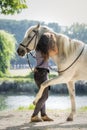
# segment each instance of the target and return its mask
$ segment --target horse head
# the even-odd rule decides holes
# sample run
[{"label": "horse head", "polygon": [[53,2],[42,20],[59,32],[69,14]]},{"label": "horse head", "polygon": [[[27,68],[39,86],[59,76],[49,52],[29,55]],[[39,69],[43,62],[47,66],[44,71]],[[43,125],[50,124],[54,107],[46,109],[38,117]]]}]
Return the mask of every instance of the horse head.
[{"label": "horse head", "polygon": [[21,42],[17,50],[18,55],[20,56],[24,56],[24,55],[32,50],[34,50],[38,41],[38,37],[40,25],[39,23],[37,26],[33,26],[26,31],[23,41]]},{"label": "horse head", "polygon": [[33,50],[35,50],[35,49],[40,38],[43,33],[48,32],[49,29],[45,27],[41,26],[40,25],[39,23],[38,25],[34,26],[33,26],[26,31],[23,41],[21,42],[17,50],[17,52],[19,56],[23,56],[27,53],[28,53]]}]

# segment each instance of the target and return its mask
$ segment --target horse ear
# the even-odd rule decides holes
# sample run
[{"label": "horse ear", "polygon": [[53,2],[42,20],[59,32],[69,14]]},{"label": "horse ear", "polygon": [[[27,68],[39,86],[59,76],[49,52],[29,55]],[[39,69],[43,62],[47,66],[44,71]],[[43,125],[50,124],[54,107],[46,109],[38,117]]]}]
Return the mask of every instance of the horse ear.
[{"label": "horse ear", "polygon": [[37,28],[41,27],[40,26],[40,23],[38,23]]}]

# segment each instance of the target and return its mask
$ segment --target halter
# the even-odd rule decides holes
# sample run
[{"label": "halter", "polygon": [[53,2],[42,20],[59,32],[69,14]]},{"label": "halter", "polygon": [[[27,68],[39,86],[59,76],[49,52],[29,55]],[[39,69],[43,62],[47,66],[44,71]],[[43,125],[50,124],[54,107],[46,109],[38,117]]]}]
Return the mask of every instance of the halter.
[{"label": "halter", "polygon": [[22,42],[20,45],[24,47],[27,51],[27,61],[31,70],[32,70],[32,69],[29,58],[28,53],[28,51],[30,55],[31,53],[31,55],[34,59],[36,57],[34,56],[33,55],[30,51],[31,51],[28,47],[31,42],[34,38],[36,35],[35,42],[34,46],[32,50],[34,50],[36,46],[36,43],[38,31],[32,30],[35,34],[33,36],[30,40],[27,45],[23,45]]},{"label": "halter", "polygon": [[23,45],[22,42],[20,45],[24,47],[25,48],[26,48],[28,54],[28,51],[31,51],[28,47],[31,42],[34,38],[36,35],[35,42],[33,49],[33,51],[36,46],[36,42],[38,31],[32,30],[35,34],[33,36],[29,41],[27,45]]}]

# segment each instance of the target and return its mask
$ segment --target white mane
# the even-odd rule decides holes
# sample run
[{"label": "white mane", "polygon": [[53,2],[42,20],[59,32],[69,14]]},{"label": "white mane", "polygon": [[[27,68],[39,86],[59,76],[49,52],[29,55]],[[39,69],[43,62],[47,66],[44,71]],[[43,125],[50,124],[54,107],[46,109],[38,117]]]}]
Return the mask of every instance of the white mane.
[{"label": "white mane", "polygon": [[80,47],[82,47],[80,46],[84,44],[84,43],[80,41],[73,39],[71,39],[67,36],[63,34],[58,34],[57,36],[56,34],[58,48],[59,54],[59,56],[65,56],[63,57],[67,58],[73,53]]}]

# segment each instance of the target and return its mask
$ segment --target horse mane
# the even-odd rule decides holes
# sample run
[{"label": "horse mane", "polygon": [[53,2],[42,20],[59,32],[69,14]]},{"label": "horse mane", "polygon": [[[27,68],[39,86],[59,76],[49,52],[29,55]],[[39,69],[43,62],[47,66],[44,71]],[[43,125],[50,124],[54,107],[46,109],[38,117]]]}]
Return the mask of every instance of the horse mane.
[{"label": "horse mane", "polygon": [[67,58],[80,47],[83,43],[83,42],[73,39],[71,39],[67,36],[63,34],[57,33],[56,33],[51,29],[47,27],[43,26],[41,26],[39,30],[40,32],[40,37],[39,41],[37,45],[37,46],[36,50],[37,48],[40,52],[41,51],[42,54],[45,60],[49,58],[49,50],[56,50],[54,49],[56,45],[58,49],[58,56],[61,57]]},{"label": "horse mane", "polygon": [[76,51],[76,48],[77,50],[79,46],[83,44],[83,42],[73,39],[71,39],[67,36],[63,34],[59,34],[57,35],[56,36],[57,40],[58,54],[60,56],[65,57],[63,58],[68,58],[72,53]]},{"label": "horse mane", "polygon": [[[58,55],[61,56],[65,57],[65,58],[69,57],[71,53],[72,53],[76,50],[78,45],[73,43],[77,42],[78,42],[78,41],[70,39],[69,37],[63,34],[56,33],[51,29],[47,27],[44,26],[43,29],[40,30],[43,32],[43,35],[44,33],[46,38],[48,34],[52,34],[53,36],[53,37],[52,41],[54,41],[53,44],[55,45],[56,43],[58,50]],[[52,42],[49,44],[50,49],[52,49]],[[47,32],[49,33],[45,33],[45,31]],[[44,54],[46,54],[45,52]],[[45,39],[44,40],[45,42]]]}]

